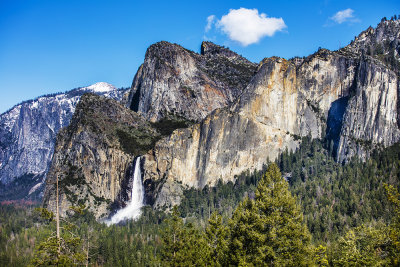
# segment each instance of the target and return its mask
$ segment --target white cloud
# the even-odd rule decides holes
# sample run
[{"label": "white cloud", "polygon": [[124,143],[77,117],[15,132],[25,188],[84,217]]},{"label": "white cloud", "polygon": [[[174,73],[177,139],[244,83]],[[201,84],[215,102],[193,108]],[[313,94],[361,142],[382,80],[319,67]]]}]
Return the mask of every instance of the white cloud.
[{"label": "white cloud", "polygon": [[281,31],[287,27],[282,18],[267,17],[267,15],[263,13],[259,13],[257,9],[251,9],[241,8],[239,9],[230,9],[229,13],[223,16],[216,24],[224,33],[228,35],[230,39],[238,42],[244,46],[259,42],[264,36],[273,36],[277,31]]},{"label": "white cloud", "polygon": [[205,28],[205,32],[208,32],[211,28],[215,20],[215,15],[211,15],[207,17],[207,24]]},{"label": "white cloud", "polygon": [[350,8],[343,10],[339,11],[333,16],[330,19],[334,21],[339,24],[343,23],[344,22],[348,21],[354,18],[354,14],[353,16],[354,10],[351,9]]}]

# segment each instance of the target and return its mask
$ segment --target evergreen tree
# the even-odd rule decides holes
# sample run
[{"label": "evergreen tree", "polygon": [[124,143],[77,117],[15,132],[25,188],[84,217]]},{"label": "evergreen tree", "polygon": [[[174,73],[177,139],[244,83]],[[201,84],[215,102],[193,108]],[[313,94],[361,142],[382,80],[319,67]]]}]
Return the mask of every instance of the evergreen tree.
[{"label": "evergreen tree", "polygon": [[228,230],[226,226],[222,222],[222,216],[218,215],[218,213],[214,212],[208,222],[208,226],[205,232],[206,236],[207,248],[207,265],[212,266],[226,266],[227,261],[228,239],[227,241],[228,235]]},{"label": "evergreen tree", "polygon": [[289,191],[287,182],[283,179],[279,170],[276,164],[271,164],[258,185],[255,195],[255,201],[247,198],[239,206],[235,212],[230,223],[231,233],[230,248],[230,254],[231,264],[236,265],[253,265],[257,266],[264,265],[278,266],[297,265],[305,265],[310,264],[311,253],[310,248],[310,243],[311,237],[306,227],[303,223],[303,217],[300,208],[296,203],[296,201]]},{"label": "evergreen tree", "polygon": [[388,201],[392,204],[393,208],[393,218],[391,223],[389,227],[389,235],[390,241],[389,252],[391,260],[391,264],[394,266],[400,266],[400,194],[396,188],[392,185],[384,184],[387,193]]},{"label": "evergreen tree", "polygon": [[387,228],[384,224],[380,224],[374,227],[368,226],[362,226],[349,230],[344,237],[340,237],[339,240],[334,249],[333,258],[333,264],[339,266],[385,266],[389,265],[389,260],[387,250],[387,246],[389,239]]},{"label": "evergreen tree", "polygon": [[185,224],[179,214],[177,207],[175,205],[171,218],[166,220],[166,228],[162,235],[163,248],[162,253],[162,264],[168,266],[203,266],[206,259],[205,246],[205,242],[204,238],[196,228],[191,223]]},{"label": "evergreen tree", "polygon": [[314,249],[314,262],[319,266],[329,266],[329,264],[326,251],[327,251],[327,248],[324,246],[320,245]]},{"label": "evergreen tree", "polygon": [[[57,233],[54,233],[47,238],[38,245],[31,263],[32,266],[63,266],[82,265],[85,261],[85,255],[82,251],[82,241],[76,230],[76,225],[66,221],[65,220],[64,227],[57,228],[64,230]],[[41,213],[43,218],[47,219],[50,223],[54,221],[54,214],[45,209],[38,209]],[[77,207],[75,211],[79,210]]]}]

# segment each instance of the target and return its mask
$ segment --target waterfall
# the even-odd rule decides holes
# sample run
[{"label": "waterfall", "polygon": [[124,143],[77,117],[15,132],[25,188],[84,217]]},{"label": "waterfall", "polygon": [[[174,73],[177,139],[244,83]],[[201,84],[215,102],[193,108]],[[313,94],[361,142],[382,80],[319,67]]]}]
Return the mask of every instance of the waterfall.
[{"label": "waterfall", "polygon": [[127,206],[119,210],[107,223],[108,225],[117,223],[126,219],[138,219],[141,214],[141,207],[143,206],[144,196],[144,191],[143,187],[140,166],[140,156],[136,160],[133,174],[133,178],[131,195],[131,199]]}]

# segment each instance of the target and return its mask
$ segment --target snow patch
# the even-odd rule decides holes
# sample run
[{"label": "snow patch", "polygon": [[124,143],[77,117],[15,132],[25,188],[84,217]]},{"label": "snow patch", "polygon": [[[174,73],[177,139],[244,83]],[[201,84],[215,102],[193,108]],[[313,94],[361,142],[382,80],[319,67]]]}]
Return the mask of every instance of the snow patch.
[{"label": "snow patch", "polygon": [[84,90],[89,90],[93,92],[107,92],[116,90],[116,87],[108,83],[104,82],[100,82],[96,83],[87,87],[81,88]]},{"label": "snow patch", "polygon": [[20,115],[21,105],[17,105],[19,106],[16,106],[7,112],[2,114],[0,117],[0,123],[4,123],[5,128],[10,129],[12,128],[19,116]]}]

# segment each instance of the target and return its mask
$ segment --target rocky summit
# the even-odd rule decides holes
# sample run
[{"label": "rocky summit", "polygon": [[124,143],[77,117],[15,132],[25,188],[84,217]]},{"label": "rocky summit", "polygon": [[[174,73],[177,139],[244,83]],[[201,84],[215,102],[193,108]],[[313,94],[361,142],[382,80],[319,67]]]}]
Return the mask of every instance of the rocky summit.
[{"label": "rocky summit", "polygon": [[232,103],[242,92],[256,71],[256,64],[251,62],[226,48],[214,44],[210,42],[203,42],[201,46],[201,54],[197,54],[178,45],[163,41],[150,46],[147,51],[144,62],[140,67],[132,83],[132,89],[129,100],[129,108],[141,114],[150,121],[155,122],[171,114],[177,115],[193,121],[201,121],[212,111]]},{"label": "rocky summit", "polygon": [[[392,145],[400,140],[399,119],[399,20],[383,20],[375,29],[371,28],[362,33],[347,46],[337,51],[322,49],[307,57],[287,59],[276,57],[266,58],[257,65],[228,49],[209,42],[202,42],[200,55],[178,45],[165,42],[156,43],[148,48],[144,61],[134,78],[126,107],[121,106],[115,102],[92,96],[88,96],[76,112],[70,126],[59,134],[54,156],[50,170],[44,203],[49,206],[54,198],[54,181],[57,176],[65,186],[62,206],[65,210],[67,206],[77,201],[89,206],[98,218],[110,214],[112,202],[124,207],[126,200],[126,175],[132,166],[133,157],[142,156],[141,166],[146,194],[146,202],[156,208],[168,208],[180,203],[183,190],[192,187],[214,186],[219,180],[226,182],[235,180],[235,176],[247,170],[259,170],[267,162],[275,159],[284,151],[296,150],[303,137],[321,138],[335,156],[337,161],[344,164],[356,155],[362,160],[367,159],[372,150]],[[68,191],[72,192],[73,197],[68,199]]]}]

